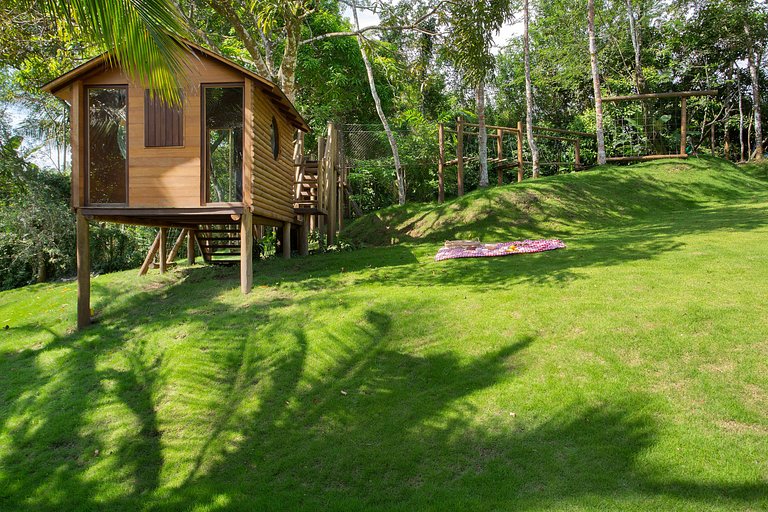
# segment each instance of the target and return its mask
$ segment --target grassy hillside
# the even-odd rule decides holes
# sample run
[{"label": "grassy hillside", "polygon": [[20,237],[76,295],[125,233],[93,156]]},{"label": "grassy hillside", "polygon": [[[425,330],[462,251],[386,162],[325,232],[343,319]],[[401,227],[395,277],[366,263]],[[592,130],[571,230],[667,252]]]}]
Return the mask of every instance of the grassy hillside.
[{"label": "grassy hillside", "polygon": [[670,214],[713,203],[750,201],[762,196],[766,183],[766,170],[753,167],[740,167],[719,159],[697,158],[688,160],[664,160],[629,166],[607,166],[595,171],[569,174],[474,192],[439,205],[435,204],[416,204],[390,208],[368,215],[345,230],[344,235],[352,241],[372,245],[388,245],[394,242],[442,242],[447,239],[474,238],[491,241],[511,236],[518,237],[564,236],[587,229],[605,229],[653,215]]},{"label": "grassy hillside", "polygon": [[[239,294],[236,268],[181,268],[169,275],[137,278],[134,271],[98,276],[92,281],[97,324],[82,333],[71,332],[75,316],[75,283],[39,285],[0,293],[0,344],[0,510],[762,510],[768,508],[768,174],[765,167],[739,167],[705,159],[599,170],[474,193],[439,207],[422,205],[391,209],[351,225],[346,235],[370,242],[400,239],[400,245],[258,264],[253,294]],[[444,238],[477,236],[490,241],[555,235],[564,239],[568,249],[539,254],[434,263],[432,257]]]}]

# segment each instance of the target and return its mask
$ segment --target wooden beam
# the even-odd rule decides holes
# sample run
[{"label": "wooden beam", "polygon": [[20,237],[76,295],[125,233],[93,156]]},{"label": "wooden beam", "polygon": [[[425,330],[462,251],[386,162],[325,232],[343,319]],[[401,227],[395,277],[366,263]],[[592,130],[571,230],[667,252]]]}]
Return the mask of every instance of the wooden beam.
[{"label": "wooden beam", "polygon": [[438,202],[443,203],[445,199],[444,181],[445,155],[444,133],[445,128],[443,123],[438,123],[438,142],[439,148],[438,171]]},{"label": "wooden beam", "polygon": [[517,160],[518,168],[517,181],[518,183],[523,181],[524,170],[523,167],[523,138],[522,123],[520,120],[517,125],[518,128],[517,133]]},{"label": "wooden beam", "polygon": [[253,280],[253,217],[250,211],[246,209],[241,217],[240,224],[240,268],[241,290],[242,294],[248,294],[251,292]]},{"label": "wooden beam", "polygon": [[533,125],[533,130],[536,131],[548,131],[548,132],[579,136],[582,137],[596,138],[596,134],[580,131],[571,130],[555,128],[546,127],[535,125]]},{"label": "wooden beam", "polygon": [[195,241],[196,231],[193,229],[187,229],[187,262],[190,266],[196,263]]},{"label": "wooden beam", "polygon": [[607,97],[602,97],[602,101],[607,102],[627,101],[636,100],[671,98],[682,98],[702,96],[716,96],[719,92],[716,90],[703,90],[701,91],[666,92],[664,93],[653,93]]},{"label": "wooden beam", "polygon": [[464,125],[463,120],[460,116],[457,120],[457,142],[456,146],[457,162],[457,174],[458,196],[464,196],[464,168],[463,145],[463,140],[464,132],[463,134]]},{"label": "wooden beam", "polygon": [[167,259],[166,255],[167,243],[167,228],[161,226],[159,236],[160,236],[159,247],[159,265],[160,273],[163,274],[166,272]]},{"label": "wooden beam", "polygon": [[167,258],[167,263],[169,264],[174,261],[177,256],[180,249],[186,237],[187,231],[186,229],[182,229],[170,253]]},{"label": "wooden beam", "polygon": [[282,248],[283,258],[290,259],[291,253],[291,235],[290,237],[291,229],[291,222],[284,222],[282,230]]},{"label": "wooden beam", "polygon": [[687,158],[687,154],[669,154],[667,155],[656,155],[636,156],[614,157],[610,157],[605,160],[608,162],[622,162],[643,161],[663,159],[672,158]]},{"label": "wooden beam", "polygon": [[159,247],[160,237],[159,231],[150,247],[143,263],[139,271],[139,276],[142,276],[146,274],[157,252]]},{"label": "wooden beam", "polygon": [[76,217],[76,246],[77,280],[78,285],[77,292],[77,328],[82,329],[86,327],[91,323],[90,304],[90,265],[89,242],[89,225],[87,219],[82,215],[78,213]]}]

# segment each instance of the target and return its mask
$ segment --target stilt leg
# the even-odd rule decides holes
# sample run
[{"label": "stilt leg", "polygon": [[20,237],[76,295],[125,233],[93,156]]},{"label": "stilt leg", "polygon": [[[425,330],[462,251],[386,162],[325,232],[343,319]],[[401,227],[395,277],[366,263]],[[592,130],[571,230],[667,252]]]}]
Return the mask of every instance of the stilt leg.
[{"label": "stilt leg", "polygon": [[282,246],[283,258],[289,259],[291,254],[291,222],[284,222],[283,226],[282,235]]},{"label": "stilt leg", "polygon": [[78,213],[76,219],[76,237],[77,241],[76,250],[78,291],[77,296],[77,325],[78,329],[82,329],[86,327],[91,323],[90,304],[90,265],[89,242],[89,224],[86,218],[82,215]]},{"label": "stilt leg", "polygon": [[164,274],[166,272],[167,262],[167,228],[162,227],[164,228],[160,228],[159,256],[159,269],[161,274]]},{"label": "stilt leg", "polygon": [[196,260],[195,245],[195,235],[196,231],[190,228],[187,232],[187,262],[189,266],[194,265]]},{"label": "stilt leg", "polygon": [[251,291],[253,279],[253,237],[252,212],[246,207],[241,219],[240,230],[240,250],[241,290],[243,294],[247,294]]}]

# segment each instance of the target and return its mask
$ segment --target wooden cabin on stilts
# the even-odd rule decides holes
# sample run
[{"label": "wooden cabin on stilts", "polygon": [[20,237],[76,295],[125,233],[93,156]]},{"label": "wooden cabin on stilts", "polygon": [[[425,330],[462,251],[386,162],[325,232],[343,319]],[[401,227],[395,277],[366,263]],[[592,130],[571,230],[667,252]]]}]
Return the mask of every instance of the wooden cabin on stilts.
[{"label": "wooden cabin on stilts", "polygon": [[[91,322],[89,223],[99,221],[160,227],[140,272],[144,274],[157,254],[161,273],[186,245],[188,262],[193,263],[198,251],[206,262],[232,261],[240,263],[242,293],[248,293],[252,288],[254,244],[266,226],[277,227],[283,255],[288,258],[295,244],[302,255],[308,252],[308,229],[321,223],[331,244],[336,228],[336,187],[326,186],[337,182],[334,128],[323,142],[331,150],[323,152],[313,167],[303,156],[303,135],[310,127],[281,90],[272,82],[217,54],[186,41],[181,107],[169,106],[119,68],[108,54],[100,55],[42,87],[70,104],[72,155],[72,206],[76,214],[77,235],[78,329]],[[169,227],[182,230],[169,253],[167,249]]]}]

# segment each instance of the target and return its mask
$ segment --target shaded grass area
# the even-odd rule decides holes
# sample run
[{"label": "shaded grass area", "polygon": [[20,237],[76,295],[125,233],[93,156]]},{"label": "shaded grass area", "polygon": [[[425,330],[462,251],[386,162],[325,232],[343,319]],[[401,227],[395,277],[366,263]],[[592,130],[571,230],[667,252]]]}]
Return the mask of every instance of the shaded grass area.
[{"label": "shaded grass area", "polygon": [[[579,207],[562,199],[572,218],[554,218],[548,208],[530,211],[528,223],[495,225],[482,217],[454,228],[458,232],[512,238],[562,232],[568,249],[532,255],[435,263],[431,260],[447,227],[424,229],[426,242],[259,264],[253,294],[239,295],[236,268],[193,268],[137,280],[133,271],[93,279],[97,325],[79,334],[69,330],[74,321],[75,283],[39,285],[0,294],[0,364],[0,510],[651,510],[758,510],[768,508],[768,305],[768,192],[764,168],[730,168],[714,160],[712,168],[669,170],[676,163],[604,171],[605,192],[600,192],[601,171],[540,181],[533,188],[576,190],[587,179],[592,199]],[[615,187],[614,172],[642,174],[650,188]],[[499,193],[515,204],[517,191],[510,187],[478,194],[478,202]],[[411,207],[418,217],[430,222],[436,213],[426,207]],[[592,218],[589,204],[615,205]],[[479,209],[469,197],[465,210]],[[407,216],[392,209],[384,215]],[[555,204],[548,195],[539,204]]]}]

